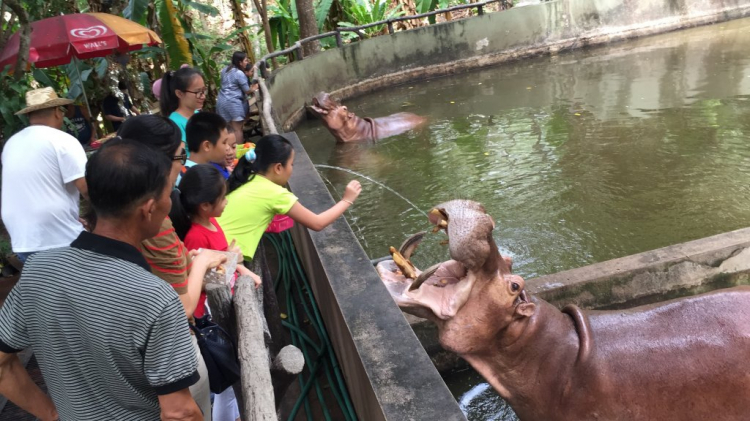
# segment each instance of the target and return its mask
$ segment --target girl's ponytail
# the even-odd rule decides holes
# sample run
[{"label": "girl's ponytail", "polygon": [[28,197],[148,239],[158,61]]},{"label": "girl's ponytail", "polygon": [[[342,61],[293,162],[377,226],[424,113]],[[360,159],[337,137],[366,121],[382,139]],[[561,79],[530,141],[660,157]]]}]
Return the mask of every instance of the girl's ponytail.
[{"label": "girl's ponytail", "polygon": [[228,194],[240,187],[247,182],[252,180],[255,174],[266,174],[270,167],[278,163],[285,166],[291,156],[293,148],[290,142],[285,138],[276,134],[271,134],[262,137],[256,144],[256,148],[251,155],[247,154],[239,161],[228,181]]},{"label": "girl's ponytail", "polygon": [[173,75],[174,71],[168,71],[162,76],[161,91],[159,97],[160,111],[161,115],[168,118],[171,114],[174,111],[178,108],[179,100],[176,95],[172,86]]},{"label": "girl's ponytail", "polygon": [[180,189],[174,189],[171,194],[172,205],[169,216],[172,221],[175,231],[181,241],[183,241],[192,224],[190,217],[182,202],[182,195]]},{"label": "girl's ponytail", "polygon": [[254,178],[257,173],[256,165],[257,158],[254,150],[250,150],[241,158],[240,158],[236,166],[227,181],[227,195]]}]

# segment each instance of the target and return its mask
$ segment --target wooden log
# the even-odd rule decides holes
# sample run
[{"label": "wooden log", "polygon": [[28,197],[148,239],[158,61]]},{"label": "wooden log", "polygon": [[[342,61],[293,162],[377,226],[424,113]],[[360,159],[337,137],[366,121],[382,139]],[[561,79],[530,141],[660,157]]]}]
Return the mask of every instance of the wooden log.
[{"label": "wooden log", "polygon": [[253,281],[248,276],[238,277],[235,289],[234,306],[237,317],[239,359],[241,367],[242,398],[244,406],[244,420],[262,421],[269,420],[277,420],[273,391],[270,373],[270,364],[268,354],[265,350],[263,327],[261,316],[262,312],[259,306]]},{"label": "wooden log", "polygon": [[278,408],[285,393],[288,388],[300,372],[303,370],[305,363],[304,357],[300,349],[292,345],[287,345],[277,354],[271,367],[271,375],[273,383],[274,394],[276,399],[276,407]]},{"label": "wooden log", "polygon": [[205,291],[211,314],[213,320],[235,338],[237,338],[237,327],[235,313],[232,303],[231,291],[228,285],[210,283],[205,285]]}]

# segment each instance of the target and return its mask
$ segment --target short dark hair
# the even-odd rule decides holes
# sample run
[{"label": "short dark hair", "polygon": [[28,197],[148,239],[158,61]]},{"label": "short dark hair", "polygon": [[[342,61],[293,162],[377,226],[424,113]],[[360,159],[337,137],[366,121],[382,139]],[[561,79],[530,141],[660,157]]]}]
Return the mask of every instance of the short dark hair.
[{"label": "short dark hair", "polygon": [[172,196],[172,207],[169,215],[172,220],[175,230],[179,238],[184,241],[187,233],[192,225],[191,219],[197,215],[201,203],[209,203],[214,204],[226,194],[226,183],[225,179],[219,170],[211,164],[200,164],[190,167],[182,176],[178,188]]},{"label": "short dark hair", "polygon": [[200,112],[195,114],[189,119],[185,129],[187,146],[190,152],[197,152],[202,142],[207,140],[215,146],[221,136],[221,131],[227,128],[227,122],[218,114],[210,112]]},{"label": "short dark hair", "polygon": [[147,145],[162,152],[171,159],[182,140],[182,134],[180,129],[174,121],[159,115],[149,115],[145,114],[132,117],[123,122],[118,131],[118,135],[122,138],[127,138]]},{"label": "short dark hair", "polygon": [[134,207],[146,200],[159,197],[167,186],[169,176],[171,168],[171,162],[165,155],[154,153],[153,149],[144,146],[138,142],[126,139],[114,139],[104,144],[87,162],[85,178],[88,186],[89,200],[98,218],[124,218],[132,212]]},{"label": "short dark hair", "polygon": [[123,90],[127,89],[127,85],[125,81],[119,81],[118,84],[118,89]]}]

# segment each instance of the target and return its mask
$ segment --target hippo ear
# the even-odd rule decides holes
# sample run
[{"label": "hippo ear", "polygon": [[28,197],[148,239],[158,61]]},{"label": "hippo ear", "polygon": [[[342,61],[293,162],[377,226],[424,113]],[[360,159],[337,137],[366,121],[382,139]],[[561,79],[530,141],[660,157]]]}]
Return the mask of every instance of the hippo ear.
[{"label": "hippo ear", "polygon": [[530,317],[534,314],[536,305],[534,303],[526,302],[527,303],[522,303],[517,306],[516,305],[514,317],[517,318],[526,317]]}]

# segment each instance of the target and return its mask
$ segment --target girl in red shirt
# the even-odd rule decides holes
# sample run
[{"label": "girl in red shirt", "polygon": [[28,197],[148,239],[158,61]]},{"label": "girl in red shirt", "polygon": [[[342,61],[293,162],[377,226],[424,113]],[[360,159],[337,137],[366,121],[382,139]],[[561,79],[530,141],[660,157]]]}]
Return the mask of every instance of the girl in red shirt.
[{"label": "girl in red shirt", "polygon": [[[177,234],[188,250],[207,249],[222,251],[233,251],[238,253],[240,261],[237,265],[237,274],[250,276],[254,280],[256,288],[260,286],[261,279],[241,264],[242,255],[239,247],[234,247],[234,241],[229,245],[221,228],[215,218],[221,215],[227,203],[225,179],[219,170],[210,164],[202,164],[191,167],[184,173],[178,186],[179,200],[173,200],[170,216]],[[235,421],[240,419],[238,405],[233,391],[231,387],[216,395],[213,403],[212,416],[214,421]],[[194,314],[195,319],[206,315],[206,294],[202,290]]]},{"label": "girl in red shirt", "polygon": [[[178,187],[179,193],[179,200],[173,200],[170,216],[177,234],[183,241],[188,250],[207,249],[221,251],[234,251],[240,254],[239,247],[234,247],[234,241],[231,248],[224,234],[215,218],[221,215],[227,203],[225,180],[219,170],[209,164],[201,164],[189,168],[182,178]],[[194,318],[200,318],[206,314],[205,307],[206,295],[202,291],[197,306],[194,312]],[[260,278],[239,263],[236,270],[241,275],[248,275],[253,279],[257,288],[261,282]]]}]

